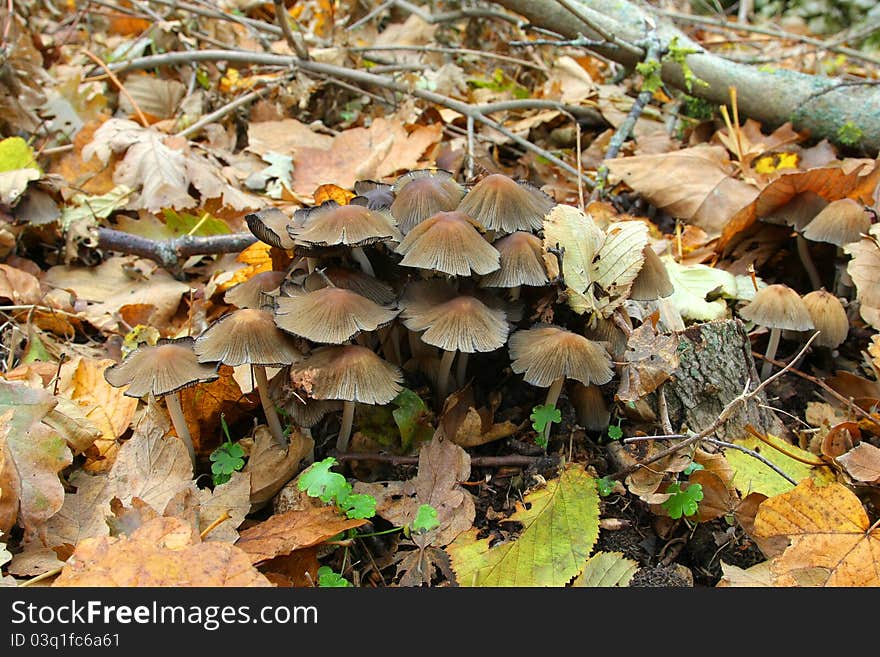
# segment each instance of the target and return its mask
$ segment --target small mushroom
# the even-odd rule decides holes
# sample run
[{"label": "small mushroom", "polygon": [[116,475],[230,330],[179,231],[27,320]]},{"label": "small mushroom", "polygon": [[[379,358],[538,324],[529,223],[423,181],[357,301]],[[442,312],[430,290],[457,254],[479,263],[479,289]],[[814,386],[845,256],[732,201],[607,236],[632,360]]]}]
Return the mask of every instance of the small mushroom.
[{"label": "small mushroom", "polygon": [[771,209],[762,209],[762,204],[759,200],[759,215],[762,222],[789,226],[794,229],[796,237],[796,246],[800,260],[814,288],[821,287],[821,280],[811,256],[808,243],[804,238],[803,231],[808,224],[828,205],[828,201],[817,193],[810,191],[797,192],[792,188],[779,189],[777,194],[770,195],[765,203],[772,203]]},{"label": "small mushroom", "polygon": [[[587,386],[595,384],[601,385],[610,381],[613,375],[611,358],[604,346],[583,336],[554,325],[538,325],[532,328],[516,331],[511,336],[509,342],[512,370],[516,373],[523,373],[525,381],[536,386],[548,388],[545,405],[555,405],[560,395],[565,379],[574,379]],[[549,436],[549,422],[545,430],[545,437]]]},{"label": "small mushroom", "polygon": [[771,329],[760,376],[762,380],[769,376],[772,366],[771,360],[775,357],[782,329],[801,331],[815,328],[806,306],[800,296],[791,288],[783,284],[773,284],[758,290],[751,301],[739,311],[740,316],[757,324]]},{"label": "small mushroom", "polygon": [[522,285],[538,287],[548,285],[549,281],[543,257],[544,253],[542,239],[526,231],[516,231],[497,240],[492,244],[500,254],[500,269],[484,276],[479,283],[483,287],[499,287],[511,289],[511,298],[515,299],[519,297],[519,290]]},{"label": "small mushroom", "polygon": [[670,296],[675,291],[664,264],[660,258],[650,245],[646,245],[643,250],[644,262],[630,289],[629,298],[639,301],[651,301]]},{"label": "small mushroom", "polygon": [[273,270],[258,273],[247,280],[228,289],[224,295],[224,301],[239,308],[259,308],[263,306],[265,301],[265,294],[278,289],[285,277],[285,272]]},{"label": "small mushroom", "polygon": [[295,212],[295,218],[300,224],[289,227],[288,231],[296,244],[310,247],[328,247],[344,245],[351,249],[351,255],[367,274],[375,276],[373,268],[362,247],[379,242],[390,241],[400,242],[402,237],[390,212],[373,210],[361,205],[340,205],[334,201],[326,201],[319,206]]},{"label": "small mushroom", "polygon": [[105,380],[115,387],[128,386],[124,394],[131,397],[141,398],[151,395],[157,397],[164,396],[169,415],[178,437],[186,447],[192,462],[195,467],[195,451],[180,401],[179,392],[182,388],[217,379],[217,364],[200,363],[193,349],[194,339],[190,337],[175,339],[160,340],[155,346],[143,345],[136,348],[122,362],[107,368],[104,373]]},{"label": "small mushroom", "polygon": [[803,230],[802,235],[808,240],[829,243],[836,246],[838,276],[836,289],[851,287],[852,283],[845,266],[840,266],[844,260],[842,247],[846,244],[859,241],[863,234],[867,234],[871,226],[871,218],[864,205],[852,199],[844,198],[832,202],[823,208]]},{"label": "small mushroom", "polygon": [[274,247],[287,250],[293,249],[294,243],[288,232],[288,228],[291,224],[291,218],[278,208],[270,207],[245,215],[245,220],[252,234],[259,240]]},{"label": "small mushroom", "polygon": [[358,345],[323,346],[314,350],[304,361],[291,365],[290,374],[292,385],[308,392],[309,397],[319,400],[343,400],[343,412],[336,447],[339,452],[345,452],[349,445],[356,403],[375,404],[385,404],[393,400],[402,389],[403,374],[399,369],[381,358],[368,348]]},{"label": "small mushroom", "polygon": [[406,234],[424,220],[440,212],[455,210],[464,195],[464,188],[455,180],[450,172],[441,169],[411,171],[399,177],[393,186],[394,200],[390,207],[391,212],[397,221],[401,231]]},{"label": "small mushroom", "polygon": [[371,180],[360,180],[355,182],[354,189],[356,196],[349,201],[350,204],[358,205],[362,205],[371,210],[388,210],[395,199],[392,185]]},{"label": "small mushroom", "polygon": [[253,368],[256,385],[269,428],[279,444],[286,444],[286,439],[274,403],[269,395],[269,388],[266,366],[280,367],[301,360],[302,354],[291,338],[276,327],[271,312],[250,308],[236,310],[221,317],[210,325],[195,341],[194,350],[200,362],[220,362],[234,367],[247,364]]},{"label": "small mushroom", "polygon": [[311,292],[328,286],[328,281],[335,287],[348,289],[380,305],[387,305],[393,302],[397,296],[391,286],[380,280],[358,270],[335,266],[323,267],[320,272],[314,272],[305,279],[302,286],[305,291]]},{"label": "small mushroom", "polygon": [[474,296],[460,293],[447,284],[437,281],[423,281],[409,285],[401,301],[403,308],[401,315],[403,323],[410,331],[421,332],[421,340],[443,350],[438,376],[436,398],[438,409],[441,405],[447,394],[452,363],[457,353],[489,352],[504,346],[510,330],[505,312],[497,307],[492,307]]},{"label": "small mushroom", "polygon": [[515,180],[503,174],[496,174],[486,176],[473,186],[461,201],[457,210],[473,218],[487,229],[507,234],[519,231],[529,231],[541,229],[545,216],[556,203],[552,198],[537,188],[528,183]]},{"label": "small mushroom", "polygon": [[279,297],[276,301],[275,324],[282,330],[318,343],[329,344],[341,344],[363,331],[372,331],[391,322],[398,315],[399,310],[378,305],[369,299],[351,290],[339,287],[328,286],[312,291],[289,297]]},{"label": "small mushroom", "polygon": [[440,212],[423,221],[410,231],[397,246],[396,251],[404,256],[400,264],[406,266],[433,270],[455,276],[469,276],[473,272],[480,275],[487,274],[500,268],[500,254],[479,232],[475,223],[471,218],[460,212]]},{"label": "small mushroom", "polygon": [[836,349],[847,338],[849,327],[849,321],[844,308],[839,298],[824,289],[819,289],[811,292],[803,296],[803,302],[807,309],[815,329],[820,332],[812,344],[818,347],[824,347],[830,350]]}]

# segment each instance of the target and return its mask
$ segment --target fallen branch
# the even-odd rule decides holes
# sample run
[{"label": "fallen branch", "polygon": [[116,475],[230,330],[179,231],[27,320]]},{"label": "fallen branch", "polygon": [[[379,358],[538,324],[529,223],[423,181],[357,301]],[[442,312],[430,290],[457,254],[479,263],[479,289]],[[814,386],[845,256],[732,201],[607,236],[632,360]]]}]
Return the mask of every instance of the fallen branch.
[{"label": "fallen branch", "polygon": [[179,270],[182,261],[191,256],[230,253],[238,253],[257,241],[255,236],[250,233],[240,233],[212,236],[193,236],[187,235],[162,241],[149,239],[122,231],[100,227],[98,231],[98,248],[127,254],[136,255],[153,260],[169,270]]},{"label": "fallen branch", "polygon": [[[530,466],[547,457],[520,455],[515,454],[506,456],[472,456],[470,460],[471,466],[478,467]],[[368,453],[348,452],[334,455],[337,460],[341,462],[356,460],[360,460],[387,463],[394,465],[419,465],[419,456],[400,456],[378,453]]]}]

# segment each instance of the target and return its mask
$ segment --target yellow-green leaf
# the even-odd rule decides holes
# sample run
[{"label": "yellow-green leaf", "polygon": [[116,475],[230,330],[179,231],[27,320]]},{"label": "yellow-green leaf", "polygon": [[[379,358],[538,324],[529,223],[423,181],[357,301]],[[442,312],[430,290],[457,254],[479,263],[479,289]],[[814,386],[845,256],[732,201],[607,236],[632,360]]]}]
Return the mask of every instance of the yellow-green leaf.
[{"label": "yellow-green leaf", "polygon": [[40,172],[42,171],[37,163],[34,152],[24,139],[20,137],[10,137],[0,141],[0,172],[4,172],[27,168],[35,169]]},{"label": "yellow-green leaf", "polygon": [[548,481],[545,486],[526,495],[509,520],[522,523],[522,530],[517,539],[491,546],[489,538],[477,539],[478,530],[473,528],[459,535],[446,549],[460,586],[502,587],[523,586],[564,586],[579,572],[598,538],[599,526],[599,500],[595,482],[580,465],[570,465],[555,479]]},{"label": "yellow-green leaf", "polygon": [[559,247],[564,248],[564,255],[562,259],[563,275],[567,288],[581,294],[586,291],[590,283],[590,270],[592,262],[604,240],[604,234],[591,217],[575,207],[558,203],[544,219],[544,246],[546,250]]},{"label": "yellow-green leaf", "polygon": [[[730,448],[725,450],[725,455],[734,471],[732,482],[736,489],[744,496],[754,491],[771,497],[792,490],[794,486],[764,463],[745,453]],[[835,480],[832,471],[827,467],[812,466],[797,460],[770,446],[752,435],[732,441],[738,445],[756,451],[779,468],[797,482],[810,478],[821,484]],[[813,454],[797,447],[773,435],[767,435],[767,439],[789,453],[808,461],[815,461],[817,457]]]},{"label": "yellow-green leaf", "polygon": [[581,573],[573,582],[574,587],[627,587],[631,579],[639,568],[639,564],[635,561],[624,557],[623,552],[598,552],[587,560]]}]

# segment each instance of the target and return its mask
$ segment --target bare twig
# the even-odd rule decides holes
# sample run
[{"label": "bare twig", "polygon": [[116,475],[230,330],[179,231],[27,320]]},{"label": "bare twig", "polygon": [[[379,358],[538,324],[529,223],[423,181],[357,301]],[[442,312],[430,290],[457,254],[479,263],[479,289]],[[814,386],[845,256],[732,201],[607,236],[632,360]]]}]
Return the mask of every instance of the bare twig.
[{"label": "bare twig", "polygon": [[187,235],[163,241],[154,240],[117,230],[100,227],[98,231],[98,248],[136,255],[150,259],[169,269],[175,269],[179,267],[182,260],[194,255],[236,253],[256,242],[255,236],[250,233],[239,233],[211,236],[193,236]]},{"label": "bare twig", "polygon": [[525,68],[531,68],[539,70],[547,70],[544,66],[518,58],[502,54],[470,49],[420,45],[382,45],[349,47],[348,52],[360,52],[399,51],[450,54],[461,56],[469,55],[512,63]]},{"label": "bare twig", "polygon": [[[558,4],[563,7],[576,18],[588,26],[604,39],[608,45],[615,46],[628,51],[640,58],[643,58],[642,50],[637,46],[621,39],[614,34],[608,31],[590,17],[586,8],[577,5],[569,0],[557,0]],[[643,57],[647,58],[647,54]]]},{"label": "bare twig", "polygon": [[728,449],[734,449],[742,452],[758,460],[792,484],[797,485],[797,481],[793,479],[780,468],[757,452],[748,448],[729,442],[707,437],[704,441],[716,446]]},{"label": "bare twig", "polygon": [[748,391],[752,381],[748,379],[742,393],[727,404],[721,411],[717,419],[709,426],[698,433],[689,433],[687,438],[641,462],[617,471],[609,476],[615,479],[622,479],[639,469],[676,453],[709,437],[728,420],[739,406],[753,399],[759,394],[772,382],[787,372],[807,351],[809,346],[818,335],[818,331],[809,338],[794,359],[780,370],[763,381],[754,390]]},{"label": "bare twig", "polygon": [[[472,456],[469,463],[473,466],[490,467],[521,466],[531,466],[544,457],[512,454],[505,456]],[[389,463],[393,465],[417,465],[419,461],[419,456],[404,456],[376,453],[347,452],[334,455],[337,460],[341,462],[355,460],[360,460]]]},{"label": "bare twig", "polygon": [[[592,189],[594,182],[568,163],[546,150],[517,135],[487,116],[488,110],[424,89],[412,88],[389,77],[320,62],[300,60],[294,57],[264,53],[217,50],[202,50],[184,53],[178,52],[141,57],[111,65],[111,70],[118,71],[138,70],[162,66],[192,63],[198,61],[225,61],[255,64],[293,66],[309,72],[345,79],[358,84],[379,86],[406,95],[410,95],[449,108],[498,132],[523,148],[546,159],[574,176],[580,176],[587,188]],[[499,111],[496,104],[491,104],[491,111]]]},{"label": "bare twig", "polygon": [[302,60],[307,60],[311,59],[306,46],[300,34],[295,34],[290,26],[290,16],[286,9],[284,0],[274,0],[274,4],[276,20],[281,28],[283,36],[293,52]]},{"label": "bare twig", "polygon": [[86,49],[81,51],[90,59],[102,68],[119,91],[131,104],[143,127],[149,127],[149,122],[137,103],[121,82],[104,61]]},{"label": "bare twig", "polygon": [[207,125],[216,121],[240,107],[249,103],[261,97],[270,87],[263,87],[263,88],[251,91],[237,98],[214,111],[201,117],[200,119],[179,132],[175,136],[188,138],[198,132]]}]

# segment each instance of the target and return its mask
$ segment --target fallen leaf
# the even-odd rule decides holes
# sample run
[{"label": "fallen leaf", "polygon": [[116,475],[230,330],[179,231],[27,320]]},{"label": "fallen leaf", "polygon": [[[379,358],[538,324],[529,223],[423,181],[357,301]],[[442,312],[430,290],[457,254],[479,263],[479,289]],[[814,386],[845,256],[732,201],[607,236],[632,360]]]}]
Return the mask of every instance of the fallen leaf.
[{"label": "fallen leaf", "polygon": [[863,319],[875,329],[880,330],[880,245],[878,241],[880,237],[880,224],[875,224],[870,227],[868,236],[864,236],[861,240],[843,246],[843,252],[852,257],[847,266],[847,272],[851,278],[856,290],[856,297],[860,305],[860,313]]},{"label": "fallen leaf", "polygon": [[855,480],[861,482],[876,483],[880,482],[880,449],[866,442],[862,442],[843,455],[837,456],[836,461],[841,464],[849,475]]},{"label": "fallen leaf", "polygon": [[26,305],[39,304],[43,296],[39,280],[34,275],[6,264],[0,264],[0,299],[7,299],[12,305]]},{"label": "fallen leaf", "polygon": [[651,204],[702,229],[711,237],[719,237],[731,217],[741,208],[751,203],[758,194],[759,189],[734,177],[735,166],[729,159],[725,147],[701,144],[694,147],[657,155],[644,155],[614,158],[606,161],[613,181],[622,181],[646,198]]},{"label": "fallen leaf", "polygon": [[300,465],[304,458],[314,450],[314,440],[294,427],[288,436],[289,444],[283,447],[278,444],[268,427],[261,425],[254,430],[254,443],[242,472],[251,474],[251,490],[250,499],[253,511],[265,504],[300,470]]},{"label": "fallen leaf", "polygon": [[468,383],[465,387],[448,396],[444,403],[440,421],[440,427],[444,435],[455,444],[465,448],[481,445],[513,435],[520,426],[506,420],[498,423],[494,422],[494,410],[486,407],[476,408],[473,389]]},{"label": "fallen leaf", "polygon": [[207,541],[223,541],[233,543],[239,538],[238,528],[243,522],[251,507],[251,477],[249,473],[233,472],[228,482],[215,486],[213,490],[201,489],[197,491],[198,503],[198,523],[199,531],[203,532],[227,513],[229,518],[213,528],[202,540]]},{"label": "fallen leaf", "polygon": [[346,530],[358,527],[367,523],[367,519],[351,519],[342,517],[333,506],[326,506],[300,510],[294,510],[272,516],[268,519],[241,532],[239,539],[235,545],[247,554],[251,563],[256,563],[291,553],[295,550],[315,546]]},{"label": "fallen leaf", "polygon": [[572,587],[626,587],[640,566],[636,561],[624,557],[623,552],[598,552],[586,560],[583,571],[573,580]]},{"label": "fallen leaf", "polygon": [[722,576],[716,586],[720,588],[729,587],[773,587],[772,575],[770,571],[770,561],[765,561],[745,569],[721,561]]},{"label": "fallen leaf", "polygon": [[617,399],[624,402],[638,400],[653,392],[669,378],[679,365],[679,359],[677,353],[679,339],[677,334],[661,334],[656,327],[659,314],[655,313],[631,333],[627,340],[627,349],[624,355],[624,363],[620,374],[621,382],[616,395]]},{"label": "fallen leaf", "polygon": [[249,556],[236,546],[220,542],[200,543],[188,524],[177,518],[158,517],[148,522],[128,536],[87,538],[80,543],[52,586],[57,587],[251,587],[269,587],[271,583],[252,566]]},{"label": "fallen leaf", "polygon": [[525,495],[507,521],[522,523],[522,530],[518,538],[490,546],[490,538],[478,538],[478,530],[474,528],[462,533],[445,549],[450,555],[458,584],[463,587],[478,586],[564,586],[578,573],[597,540],[599,531],[599,500],[594,479],[579,465],[571,464],[563,470],[558,478],[547,481],[546,485]]},{"label": "fallen leaf", "polygon": [[770,498],[759,506],[755,522],[755,534],[763,538],[786,537],[790,540],[790,546],[770,563],[774,586],[840,586],[847,587],[880,586],[880,528],[873,527],[861,502],[848,488],[835,482],[821,487],[808,478],[790,491]]},{"label": "fallen leaf", "polygon": [[90,475],[81,471],[72,473],[69,479],[69,485],[76,490],[66,493],[61,509],[48,520],[46,528],[45,544],[51,547],[67,545],[74,546],[86,538],[109,534],[109,528],[106,522],[106,516],[110,513],[109,500],[113,497],[108,477]]}]

